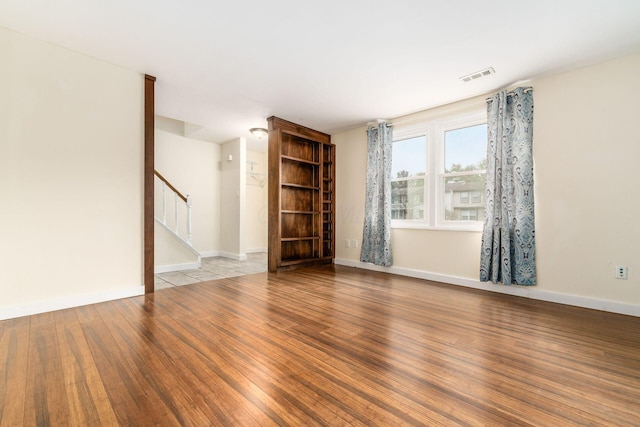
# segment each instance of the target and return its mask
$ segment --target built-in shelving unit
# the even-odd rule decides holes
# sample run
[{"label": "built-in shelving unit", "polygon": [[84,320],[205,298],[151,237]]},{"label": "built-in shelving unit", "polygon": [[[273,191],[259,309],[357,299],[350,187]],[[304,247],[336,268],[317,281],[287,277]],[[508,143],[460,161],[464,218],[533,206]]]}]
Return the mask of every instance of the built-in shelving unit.
[{"label": "built-in shelving unit", "polygon": [[334,201],[335,197],[334,184],[335,171],[334,167],[335,157],[335,150],[333,145],[329,144],[323,144],[322,149],[322,191],[321,195],[322,199],[322,250],[325,257],[334,257],[335,245],[334,229],[335,217],[335,205]]},{"label": "built-in shelving unit", "polygon": [[271,116],[268,120],[269,133],[269,271],[273,272],[309,264],[333,262],[335,245],[334,238],[334,173],[335,151],[329,135]]}]

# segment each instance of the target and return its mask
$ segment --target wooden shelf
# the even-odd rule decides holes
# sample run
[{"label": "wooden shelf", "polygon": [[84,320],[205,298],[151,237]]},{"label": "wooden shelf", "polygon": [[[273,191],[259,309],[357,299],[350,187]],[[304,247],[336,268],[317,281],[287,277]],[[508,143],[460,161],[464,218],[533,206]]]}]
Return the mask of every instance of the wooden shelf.
[{"label": "wooden shelf", "polygon": [[314,215],[318,215],[322,212],[318,211],[312,211],[292,210],[282,210],[281,213],[284,214],[295,214]]},{"label": "wooden shelf", "polygon": [[281,241],[284,242],[303,241],[312,240],[319,240],[319,236],[308,236],[306,237],[297,237],[281,238]]},{"label": "wooden shelf", "polygon": [[282,159],[294,161],[307,164],[314,165],[320,165],[320,163],[316,161],[309,160],[291,156],[281,155],[281,157]]},{"label": "wooden shelf", "polygon": [[321,187],[304,185],[299,184],[289,183],[284,183],[284,182],[280,184],[284,187],[289,187],[306,189],[315,190],[319,190],[320,188]]}]

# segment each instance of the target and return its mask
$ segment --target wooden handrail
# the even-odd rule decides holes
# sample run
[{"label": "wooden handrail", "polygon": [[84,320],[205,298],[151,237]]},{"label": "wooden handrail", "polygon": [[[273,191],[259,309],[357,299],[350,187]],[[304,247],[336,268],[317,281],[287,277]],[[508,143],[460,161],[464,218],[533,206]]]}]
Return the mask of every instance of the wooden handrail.
[{"label": "wooden handrail", "polygon": [[187,203],[187,197],[185,196],[181,193],[165,178],[156,170],[154,170],[154,174],[162,181],[173,191],[186,203]]}]

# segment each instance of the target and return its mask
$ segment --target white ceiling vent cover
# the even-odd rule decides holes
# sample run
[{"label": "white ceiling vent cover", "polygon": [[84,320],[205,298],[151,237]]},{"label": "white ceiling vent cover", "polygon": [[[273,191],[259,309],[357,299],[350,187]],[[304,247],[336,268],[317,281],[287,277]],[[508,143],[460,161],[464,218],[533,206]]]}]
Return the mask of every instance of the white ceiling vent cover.
[{"label": "white ceiling vent cover", "polygon": [[484,69],[470,74],[459,78],[462,82],[467,82],[495,73],[495,71],[492,66],[488,68]]}]

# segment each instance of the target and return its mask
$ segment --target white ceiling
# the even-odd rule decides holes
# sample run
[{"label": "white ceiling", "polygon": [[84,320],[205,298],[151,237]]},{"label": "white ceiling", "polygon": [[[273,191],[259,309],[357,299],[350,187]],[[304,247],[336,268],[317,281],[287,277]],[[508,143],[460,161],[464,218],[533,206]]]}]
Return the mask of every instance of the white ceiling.
[{"label": "white ceiling", "polygon": [[[242,136],[250,140],[249,127],[266,127],[266,118],[275,115],[331,134],[379,118],[390,118],[496,90],[522,81],[640,51],[640,0],[397,0],[393,2],[349,0],[240,0],[223,2],[212,0],[0,0],[0,25],[139,72],[156,76],[156,113],[206,128],[206,139],[219,143]],[[492,65],[497,74],[464,84],[458,78]]]}]

